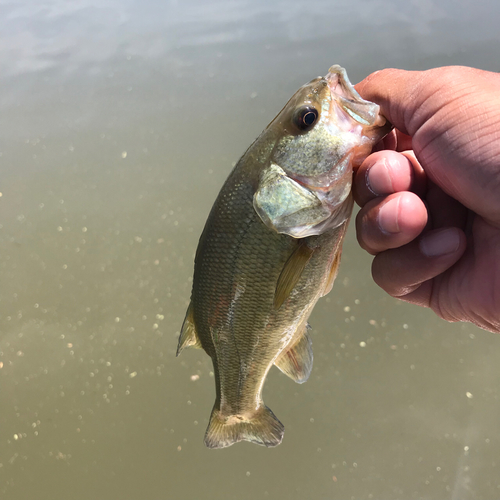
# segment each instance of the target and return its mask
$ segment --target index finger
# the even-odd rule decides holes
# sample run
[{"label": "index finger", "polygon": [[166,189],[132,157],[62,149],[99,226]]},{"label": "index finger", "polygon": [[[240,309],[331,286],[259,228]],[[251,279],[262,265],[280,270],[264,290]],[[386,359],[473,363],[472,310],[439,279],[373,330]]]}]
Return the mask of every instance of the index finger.
[{"label": "index finger", "polygon": [[423,198],[426,188],[426,177],[423,169],[415,157],[412,151],[399,152],[386,150],[373,153],[365,159],[355,173],[353,184],[353,192],[355,200],[362,207],[369,201],[377,197],[384,196],[403,191],[411,191]]}]

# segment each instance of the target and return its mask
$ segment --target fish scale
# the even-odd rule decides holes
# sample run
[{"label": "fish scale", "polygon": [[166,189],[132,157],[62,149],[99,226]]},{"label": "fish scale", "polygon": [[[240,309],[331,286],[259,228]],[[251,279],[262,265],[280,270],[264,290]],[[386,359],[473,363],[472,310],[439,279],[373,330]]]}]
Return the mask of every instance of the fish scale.
[{"label": "fish scale", "polygon": [[334,66],[325,78],[319,77],[301,88],[244,154],[225,182],[209,215],[196,252],[191,301],[179,338],[178,354],[187,346],[201,347],[213,360],[216,387],[216,397],[204,443],[211,448],[222,448],[244,440],[267,446],[276,446],[282,441],[284,426],[263,402],[262,389],[267,374],[273,365],[298,383],[305,383],[311,371],[313,358],[307,320],[317,300],[330,290],[337,272],[343,240],[352,208],[350,189],[352,170],[371,150],[371,146],[391,129],[379,112],[378,106],[363,100],[355,91],[342,68]]}]

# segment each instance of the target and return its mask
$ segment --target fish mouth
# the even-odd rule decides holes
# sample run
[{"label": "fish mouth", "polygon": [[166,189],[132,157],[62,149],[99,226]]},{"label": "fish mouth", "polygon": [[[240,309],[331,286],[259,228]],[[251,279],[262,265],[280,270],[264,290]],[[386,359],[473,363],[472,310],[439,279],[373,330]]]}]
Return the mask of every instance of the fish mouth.
[{"label": "fish mouth", "polygon": [[332,98],[331,106],[337,106],[345,115],[358,124],[364,126],[381,128],[386,124],[387,120],[379,113],[380,107],[374,103],[363,99],[356,90],[350,81],[344,68],[335,65],[330,68],[329,72],[325,78],[328,83]]},{"label": "fish mouth", "polygon": [[354,87],[351,83],[344,68],[337,65],[335,65],[330,68],[329,72],[325,78],[327,82],[330,89],[330,92],[334,95],[352,99],[354,97],[362,100],[361,96],[357,92]]},{"label": "fish mouth", "polygon": [[373,103],[364,100],[358,93],[349,79],[346,70],[337,64],[330,68],[325,78],[328,83],[328,86],[332,95],[340,97],[366,105]]}]

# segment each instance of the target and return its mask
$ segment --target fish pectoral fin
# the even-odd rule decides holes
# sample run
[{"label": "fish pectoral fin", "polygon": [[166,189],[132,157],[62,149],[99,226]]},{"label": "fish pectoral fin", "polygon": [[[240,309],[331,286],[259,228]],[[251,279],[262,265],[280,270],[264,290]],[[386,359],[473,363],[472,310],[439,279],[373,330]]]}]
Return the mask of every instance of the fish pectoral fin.
[{"label": "fish pectoral fin", "polygon": [[273,447],[279,445],[282,440],[284,432],[284,426],[276,417],[271,410],[264,405],[261,405],[252,417],[247,419],[237,415],[233,415],[225,418],[221,416],[219,408],[213,408],[208,427],[205,436],[205,445],[209,448],[224,448],[244,440],[268,447]]},{"label": "fish pectoral fin", "polygon": [[289,296],[291,292],[299,280],[304,270],[314,251],[314,249],[308,247],[306,243],[301,241],[286,262],[282,270],[278,279],[275,292],[274,303],[275,309],[279,309],[284,302]]},{"label": "fish pectoral fin", "polygon": [[178,356],[184,348],[188,347],[201,348],[201,343],[197,334],[193,318],[193,308],[192,303],[190,303],[182,326],[181,331],[179,338],[176,356]]},{"label": "fish pectoral fin", "polygon": [[300,337],[299,341],[281,355],[274,363],[282,372],[293,380],[298,383],[305,383],[309,377],[312,370],[313,361],[312,341],[309,332],[311,326],[307,325],[304,334]]}]

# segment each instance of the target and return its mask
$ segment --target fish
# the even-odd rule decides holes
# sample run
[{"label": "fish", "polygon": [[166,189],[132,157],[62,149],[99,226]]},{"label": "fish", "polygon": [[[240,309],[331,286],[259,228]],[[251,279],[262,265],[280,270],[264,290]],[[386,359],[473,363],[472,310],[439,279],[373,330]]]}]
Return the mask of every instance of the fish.
[{"label": "fish", "polygon": [[338,271],[343,241],[353,206],[351,187],[353,171],[372,150],[372,146],[389,132],[393,126],[381,115],[377,104],[363,100],[348,79],[345,69],[334,64],[325,77],[317,77],[299,89],[243,155],[225,181],[208,217],[196,251],[191,299],[179,337],[177,355],[187,347],[202,348],[212,360],[217,395],[203,442],[209,448],[225,448],[243,440],[270,447],[280,445],[285,427],[263,402],[262,391],[267,374],[273,365],[297,383],[304,383],[311,373],[313,361],[312,345],[308,318],[319,298],[330,292]]}]

